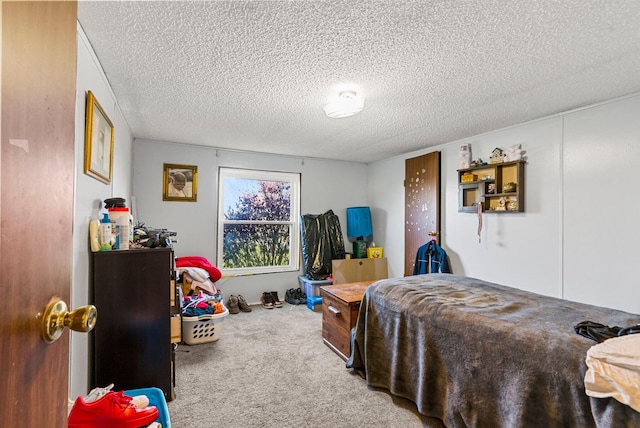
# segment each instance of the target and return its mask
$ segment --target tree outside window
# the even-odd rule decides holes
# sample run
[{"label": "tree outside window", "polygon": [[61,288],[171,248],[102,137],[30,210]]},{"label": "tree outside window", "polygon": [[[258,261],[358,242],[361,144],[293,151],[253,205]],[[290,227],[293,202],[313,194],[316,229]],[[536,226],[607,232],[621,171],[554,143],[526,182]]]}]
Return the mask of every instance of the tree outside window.
[{"label": "tree outside window", "polygon": [[235,274],[262,273],[295,270],[299,270],[299,223],[299,196],[300,174],[221,168],[220,173],[218,244],[218,265],[226,275]]}]

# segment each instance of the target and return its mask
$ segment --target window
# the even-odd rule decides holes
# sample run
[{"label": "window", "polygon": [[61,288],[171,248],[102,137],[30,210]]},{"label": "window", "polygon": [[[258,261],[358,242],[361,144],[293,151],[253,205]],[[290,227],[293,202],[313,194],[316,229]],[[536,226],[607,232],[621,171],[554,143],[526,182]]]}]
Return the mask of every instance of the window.
[{"label": "window", "polygon": [[300,174],[225,168],[220,168],[219,173],[218,252],[217,266],[221,268],[225,275],[250,274],[299,270],[299,228]]}]

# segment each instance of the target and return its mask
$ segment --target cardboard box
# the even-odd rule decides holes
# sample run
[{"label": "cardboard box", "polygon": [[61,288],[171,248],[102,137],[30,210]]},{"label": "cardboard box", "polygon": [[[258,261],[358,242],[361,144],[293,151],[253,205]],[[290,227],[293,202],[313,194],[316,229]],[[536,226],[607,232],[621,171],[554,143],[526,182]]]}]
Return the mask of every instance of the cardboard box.
[{"label": "cardboard box", "polygon": [[341,259],[332,261],[332,271],[333,285],[357,282],[370,281],[388,278],[387,258],[365,258],[363,259]]},{"label": "cardboard box", "polygon": [[298,281],[299,279],[299,284],[302,291],[305,292],[306,296],[320,296],[320,291],[319,286],[330,285],[334,283],[330,280],[311,280],[305,276],[299,276]]}]

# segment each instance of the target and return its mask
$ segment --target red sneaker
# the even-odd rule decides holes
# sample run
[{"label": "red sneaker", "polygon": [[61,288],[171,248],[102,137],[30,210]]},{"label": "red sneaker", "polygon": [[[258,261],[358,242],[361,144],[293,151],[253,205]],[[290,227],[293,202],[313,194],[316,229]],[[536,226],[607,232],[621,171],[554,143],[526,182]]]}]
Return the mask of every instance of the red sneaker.
[{"label": "red sneaker", "polygon": [[110,391],[95,401],[87,402],[80,396],[76,399],[68,418],[68,428],[107,428],[111,427],[126,428],[136,428],[146,426],[155,421],[159,415],[158,409],[154,406],[150,406],[139,409],[131,402],[132,398],[124,395],[122,391],[117,393]]}]

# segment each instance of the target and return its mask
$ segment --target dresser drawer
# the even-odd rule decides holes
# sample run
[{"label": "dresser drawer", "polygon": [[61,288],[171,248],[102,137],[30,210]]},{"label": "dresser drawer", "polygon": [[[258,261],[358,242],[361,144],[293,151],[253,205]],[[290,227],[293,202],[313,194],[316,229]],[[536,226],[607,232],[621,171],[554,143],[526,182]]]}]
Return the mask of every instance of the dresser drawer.
[{"label": "dresser drawer", "polygon": [[323,326],[322,333],[324,342],[345,360],[350,356],[350,330],[355,324],[357,318],[359,306],[359,302],[347,303],[325,292],[323,298]]},{"label": "dresser drawer", "polygon": [[181,341],[181,318],[178,314],[177,316],[172,316],[170,325],[171,327],[171,343],[177,343]]},{"label": "dresser drawer", "polygon": [[324,342],[329,346],[345,360],[350,354],[350,335],[348,326],[350,322],[348,308],[343,304],[341,305],[335,301],[323,300],[323,321],[322,334]]}]

